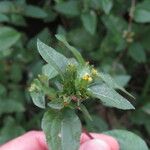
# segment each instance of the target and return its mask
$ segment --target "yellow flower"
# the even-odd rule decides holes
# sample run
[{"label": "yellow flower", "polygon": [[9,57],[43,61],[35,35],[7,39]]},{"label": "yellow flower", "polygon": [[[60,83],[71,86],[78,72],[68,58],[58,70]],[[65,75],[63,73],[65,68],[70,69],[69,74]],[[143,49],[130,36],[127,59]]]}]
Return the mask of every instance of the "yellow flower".
[{"label": "yellow flower", "polygon": [[84,80],[90,82],[93,80],[91,76],[87,73],[85,73],[85,75],[81,78]]},{"label": "yellow flower", "polygon": [[33,83],[33,85],[32,83],[29,89],[29,92],[32,92],[36,90],[37,88],[36,84]]},{"label": "yellow flower", "polygon": [[95,75],[93,76],[98,75],[98,73],[96,69],[92,68],[92,72],[91,70],[92,74],[93,75]]}]

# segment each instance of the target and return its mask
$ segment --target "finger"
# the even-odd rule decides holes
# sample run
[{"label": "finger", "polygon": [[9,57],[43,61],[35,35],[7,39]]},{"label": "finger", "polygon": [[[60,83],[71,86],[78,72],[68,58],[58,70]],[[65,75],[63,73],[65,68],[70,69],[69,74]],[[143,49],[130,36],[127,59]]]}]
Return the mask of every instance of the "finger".
[{"label": "finger", "polygon": [[105,142],[102,140],[98,139],[95,139],[87,141],[86,142],[82,144],[79,150],[111,150],[110,146]]},{"label": "finger", "polygon": [[45,137],[43,132],[37,131],[31,131],[11,141],[6,144],[2,145],[0,148],[0,150],[48,150]]},{"label": "finger", "polygon": [[[111,150],[119,150],[119,145],[117,141],[117,140],[110,136],[103,134],[90,133],[92,134],[90,135],[94,138],[102,140],[108,144],[111,148]],[[84,132],[81,136],[81,144],[89,140],[91,140]]]}]

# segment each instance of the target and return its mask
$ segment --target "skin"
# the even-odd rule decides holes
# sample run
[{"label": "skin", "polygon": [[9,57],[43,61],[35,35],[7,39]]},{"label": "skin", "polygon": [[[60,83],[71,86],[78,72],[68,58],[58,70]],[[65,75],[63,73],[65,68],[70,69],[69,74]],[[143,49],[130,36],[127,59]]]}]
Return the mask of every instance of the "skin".
[{"label": "skin", "polygon": [[[40,131],[31,131],[17,138],[12,140],[5,144],[1,146],[0,145],[0,150],[48,150],[44,133]],[[98,134],[92,133],[91,134],[93,138],[94,139],[91,139],[86,135],[83,133],[81,136],[80,145],[80,149],[78,150],[119,150],[119,145],[117,141],[113,138],[107,135],[102,134]]]}]

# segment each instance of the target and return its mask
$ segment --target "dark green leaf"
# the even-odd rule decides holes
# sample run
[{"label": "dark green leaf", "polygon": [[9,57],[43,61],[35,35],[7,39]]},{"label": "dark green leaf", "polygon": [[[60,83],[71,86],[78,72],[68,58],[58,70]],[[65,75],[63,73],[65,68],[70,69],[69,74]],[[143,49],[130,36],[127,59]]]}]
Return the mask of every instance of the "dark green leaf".
[{"label": "dark green leaf", "polygon": [[136,8],[135,9],[134,16],[134,20],[137,22],[141,23],[145,23],[150,22],[150,1],[148,0],[146,0],[141,3],[137,4]]},{"label": "dark green leaf", "polygon": [[5,99],[1,100],[0,98],[0,115],[6,113],[22,112],[25,110],[25,109],[22,102],[16,101],[13,99]]},{"label": "dark green leaf", "polygon": [[93,35],[93,33],[94,35],[96,30],[97,24],[97,17],[94,11],[91,11],[87,13],[83,13],[81,16],[81,19],[83,24],[85,28],[89,33]]},{"label": "dark green leaf", "polygon": [[117,139],[120,145],[120,149],[123,150],[148,150],[148,148],[145,142],[140,137],[133,133],[128,131],[120,130],[114,130],[105,132],[104,133],[109,135],[112,136]]},{"label": "dark green leaf", "polygon": [[72,0],[70,1],[68,1],[59,3],[55,6],[55,10],[58,11],[58,12],[63,14],[67,16],[73,16],[71,17],[78,16],[80,13],[79,4],[77,0],[76,1]]},{"label": "dark green leaf", "polygon": [[4,120],[4,124],[2,129],[1,127],[0,136],[1,134],[0,139],[0,144],[3,144],[12,139],[19,136],[25,132],[25,129],[18,124],[16,119],[15,121],[14,118],[13,118],[9,116],[7,116]]},{"label": "dark green leaf", "polygon": [[150,102],[148,103],[146,103],[142,108],[142,109],[145,113],[150,115]]},{"label": "dark green leaf", "polygon": [[97,85],[93,86],[88,89],[89,91],[92,95],[92,96],[97,98],[101,100],[104,105],[111,107],[115,107],[121,109],[127,110],[130,109],[134,109],[134,108],[130,102],[128,101],[114,90],[108,87],[107,85],[103,84],[101,85]]},{"label": "dark green leaf", "polygon": [[20,33],[19,33],[15,30],[13,28],[7,27],[0,27],[0,51],[3,50],[5,50],[9,48],[15,44],[18,40],[20,37]]},{"label": "dark green leaf", "polygon": [[146,60],[146,55],[144,50],[141,44],[137,43],[133,43],[129,48],[129,54],[135,61],[139,63],[147,61]]},{"label": "dark green leaf", "polygon": [[80,104],[80,109],[86,117],[92,121],[92,118],[86,107],[82,104]]},{"label": "dark green leaf", "polygon": [[108,126],[106,122],[105,123],[105,119],[104,121],[99,115],[91,115],[92,119],[92,121],[88,120],[90,119],[85,118],[86,124],[86,128],[91,132],[98,132],[107,131],[108,130]]},{"label": "dark green leaf", "polygon": [[42,9],[36,6],[31,5],[27,5],[25,8],[24,13],[25,16],[36,18],[43,18],[47,17],[47,13]]}]

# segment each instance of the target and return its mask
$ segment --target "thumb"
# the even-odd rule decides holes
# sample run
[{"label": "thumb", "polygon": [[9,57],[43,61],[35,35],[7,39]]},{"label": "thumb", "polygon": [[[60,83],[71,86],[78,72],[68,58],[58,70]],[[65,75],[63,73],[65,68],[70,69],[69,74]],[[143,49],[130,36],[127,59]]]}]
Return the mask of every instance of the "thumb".
[{"label": "thumb", "polygon": [[79,150],[111,150],[110,146],[104,141],[99,139],[94,139],[87,141],[82,144]]}]

